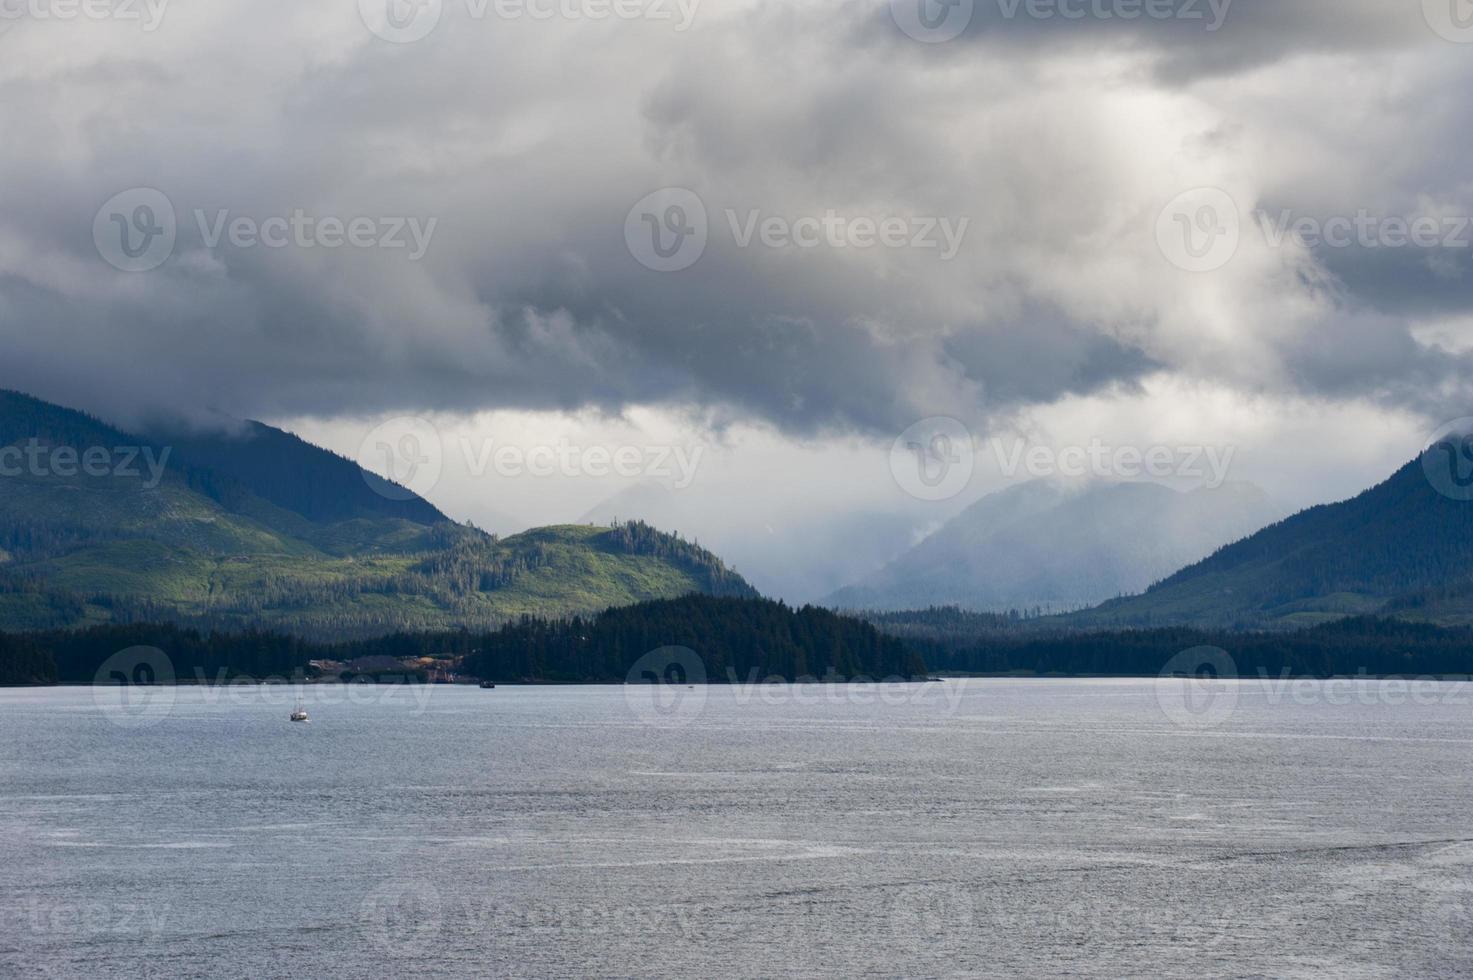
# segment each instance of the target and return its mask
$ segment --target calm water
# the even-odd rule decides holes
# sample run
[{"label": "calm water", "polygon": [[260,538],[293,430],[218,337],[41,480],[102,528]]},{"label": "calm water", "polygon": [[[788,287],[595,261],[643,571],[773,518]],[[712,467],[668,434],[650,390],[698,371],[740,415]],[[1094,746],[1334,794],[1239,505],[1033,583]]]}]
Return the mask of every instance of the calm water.
[{"label": "calm water", "polygon": [[1256,681],[1216,685],[1217,703],[1184,714],[1150,681],[969,681],[886,689],[883,702],[873,689],[677,689],[675,705],[623,687],[308,691],[309,725],[286,721],[294,698],[281,690],[170,688],[174,703],[121,704],[115,690],[0,691],[0,976],[108,977],[859,976],[1469,977],[1473,967],[1473,691],[1446,684],[1413,700],[1375,683],[1302,686],[1292,693]]}]

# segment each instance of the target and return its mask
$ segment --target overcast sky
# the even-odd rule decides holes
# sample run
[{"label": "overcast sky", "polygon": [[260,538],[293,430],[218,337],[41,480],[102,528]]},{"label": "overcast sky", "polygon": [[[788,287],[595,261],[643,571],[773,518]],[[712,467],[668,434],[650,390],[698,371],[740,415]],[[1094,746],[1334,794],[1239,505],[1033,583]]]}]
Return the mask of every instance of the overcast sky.
[{"label": "overcast sky", "polygon": [[[0,0],[0,383],[132,424],[168,415],[266,418],[352,456],[403,445],[404,417],[426,420],[438,448],[428,495],[454,516],[504,528],[580,518],[613,494],[666,500],[639,506],[754,562],[762,539],[793,541],[800,525],[832,528],[756,574],[778,582],[788,562],[828,562],[795,596],[848,560],[868,563],[1001,483],[1038,474],[1004,465],[1014,445],[1231,448],[1231,478],[1256,482],[1294,506],[1351,494],[1412,456],[1428,429],[1473,412],[1473,170],[1473,12],[1466,0],[807,0],[279,0],[146,3],[80,10],[63,0]],[[954,418],[975,447],[959,486],[908,485],[894,443],[947,453],[932,417]],[[641,466],[567,465],[540,476],[487,456],[485,447],[636,447]],[[701,449],[690,479],[674,463]]]}]

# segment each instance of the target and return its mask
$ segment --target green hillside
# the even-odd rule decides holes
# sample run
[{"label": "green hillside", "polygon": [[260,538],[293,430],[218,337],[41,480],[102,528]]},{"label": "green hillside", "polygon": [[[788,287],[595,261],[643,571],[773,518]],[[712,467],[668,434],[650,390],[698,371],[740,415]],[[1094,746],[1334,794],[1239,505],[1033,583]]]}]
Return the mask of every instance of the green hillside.
[{"label": "green hillside", "polygon": [[11,393],[0,395],[0,483],[0,629],[31,630],[107,622],[164,621],[211,628],[263,627],[323,638],[363,636],[395,631],[491,627],[526,614],[553,618],[694,592],[718,595],[755,595],[749,584],[705,550],[642,524],[542,528],[504,539],[451,522],[421,498],[378,495],[355,464],[254,422],[240,436],[194,437],[177,445],[131,436],[84,415]]},{"label": "green hillside", "polygon": [[1230,628],[1290,628],[1316,625],[1345,617],[1382,613],[1450,625],[1473,623],[1473,503],[1439,492],[1429,479],[1421,458],[1404,466],[1388,480],[1348,501],[1313,508],[1265,529],[1177,573],[1140,595],[1109,602],[1092,610],[1062,618],[1072,625],[1087,628],[1146,627],[1186,624]]}]

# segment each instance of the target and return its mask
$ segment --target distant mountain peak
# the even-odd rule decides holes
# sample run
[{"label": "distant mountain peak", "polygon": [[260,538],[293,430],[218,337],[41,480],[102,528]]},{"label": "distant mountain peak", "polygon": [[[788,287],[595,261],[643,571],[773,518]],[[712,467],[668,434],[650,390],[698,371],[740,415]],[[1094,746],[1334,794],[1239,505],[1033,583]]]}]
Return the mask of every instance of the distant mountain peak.
[{"label": "distant mountain peak", "polygon": [[837,608],[890,610],[946,605],[986,612],[1043,607],[1056,611],[1086,607],[1115,596],[1141,591],[1157,579],[1262,526],[1282,513],[1261,490],[1244,483],[1218,491],[1187,492],[1149,481],[1043,478],[1009,486],[981,499],[871,577],[831,594],[824,602]]}]

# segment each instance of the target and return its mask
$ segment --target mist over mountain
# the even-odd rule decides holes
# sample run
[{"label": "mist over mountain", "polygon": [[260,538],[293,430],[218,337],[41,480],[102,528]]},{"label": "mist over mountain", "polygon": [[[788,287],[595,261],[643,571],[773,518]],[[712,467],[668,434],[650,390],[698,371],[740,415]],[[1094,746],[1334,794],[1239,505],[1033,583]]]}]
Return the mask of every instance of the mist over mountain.
[{"label": "mist over mountain", "polygon": [[830,594],[824,603],[837,608],[892,610],[948,605],[981,612],[1039,608],[1055,612],[1089,606],[1117,596],[1139,592],[1156,581],[1282,516],[1283,511],[1258,488],[1242,482],[1184,492],[1159,484],[1092,481],[1034,480],[986,496],[875,574]]},{"label": "mist over mountain", "polygon": [[1142,595],[1121,599],[1070,618],[1076,626],[1092,627],[1194,624],[1251,628],[1308,626],[1347,616],[1383,613],[1453,625],[1473,623],[1473,440],[1464,432],[1441,438],[1383,482],[1346,501],[1310,508],[1177,572]]},{"label": "mist over mountain", "polygon": [[861,575],[876,572],[935,528],[938,520],[920,505],[898,510],[811,510],[768,523],[762,513],[751,513],[734,506],[723,512],[700,500],[696,489],[674,490],[657,482],[645,481],[622,490],[582,515],[579,521],[606,524],[615,520],[640,520],[697,540],[743,570],[745,577],[764,593],[798,603],[815,602]]},{"label": "mist over mountain", "polygon": [[264,627],[315,637],[366,636],[396,631],[491,627],[526,614],[556,619],[646,600],[687,595],[755,596],[757,591],[711,552],[642,523],[542,527],[505,539],[451,521],[417,495],[278,429],[252,422],[220,435],[141,436],[124,432],[92,417],[10,391],[0,396],[0,629],[41,629],[142,620],[229,629]]}]

